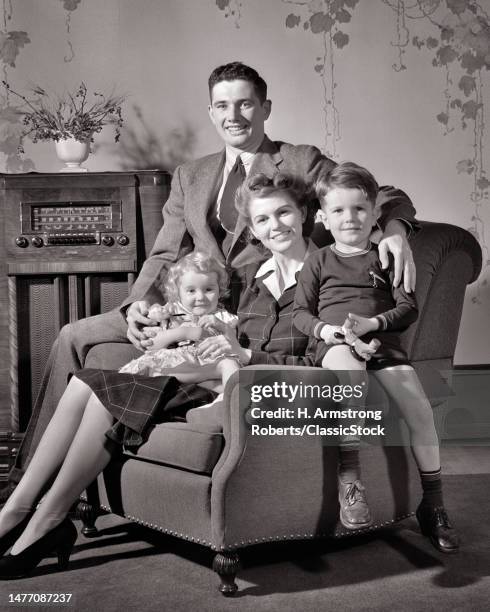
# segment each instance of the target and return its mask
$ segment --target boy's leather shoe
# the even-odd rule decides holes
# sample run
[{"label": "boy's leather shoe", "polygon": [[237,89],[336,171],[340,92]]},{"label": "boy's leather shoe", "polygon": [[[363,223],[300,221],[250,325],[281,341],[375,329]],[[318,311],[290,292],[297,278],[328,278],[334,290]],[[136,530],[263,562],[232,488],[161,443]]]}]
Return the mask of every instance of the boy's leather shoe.
[{"label": "boy's leather shoe", "polygon": [[456,530],[453,528],[448,519],[447,514],[443,506],[431,507],[421,503],[417,509],[416,514],[421,530],[422,534],[428,537],[435,548],[444,553],[456,553],[459,549],[459,537]]},{"label": "boy's leather shoe", "polygon": [[340,521],[344,527],[351,530],[369,527],[372,523],[369,507],[366,500],[365,493],[365,488],[359,480],[352,482],[344,482],[338,477],[338,486],[340,509]]}]

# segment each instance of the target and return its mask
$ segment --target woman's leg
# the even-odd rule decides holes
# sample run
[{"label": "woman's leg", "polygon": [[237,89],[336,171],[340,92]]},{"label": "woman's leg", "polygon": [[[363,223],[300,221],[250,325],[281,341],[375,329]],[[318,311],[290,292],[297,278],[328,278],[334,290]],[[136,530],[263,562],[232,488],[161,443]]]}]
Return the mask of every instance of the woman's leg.
[{"label": "woman's leg", "polygon": [[76,377],[72,377],[58,404],[57,408],[40,441],[34,455],[21,480],[5,504],[0,514],[0,537],[9,531],[23,519],[25,515],[31,511],[63,461],[73,440],[82,419],[87,402],[91,394],[91,389]]},{"label": "woman's leg", "polygon": [[[108,464],[114,449],[113,443],[105,437],[105,433],[113,424],[113,417],[93,393],[87,403],[81,421],[61,467],[53,484],[36,510],[22,535],[12,549],[12,554],[17,554],[62,522],[69,510],[80,494]],[[32,462],[36,461],[37,452]]]}]

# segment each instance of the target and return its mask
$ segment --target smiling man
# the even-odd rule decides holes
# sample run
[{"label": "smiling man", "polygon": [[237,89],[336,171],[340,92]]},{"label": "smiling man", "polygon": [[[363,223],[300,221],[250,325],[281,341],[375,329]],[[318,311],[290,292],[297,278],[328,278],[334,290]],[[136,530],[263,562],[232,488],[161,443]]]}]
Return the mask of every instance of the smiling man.
[{"label": "smiling man", "polygon": [[[112,342],[130,342],[140,350],[152,344],[142,328],[155,323],[147,318],[149,306],[155,302],[162,302],[162,298],[154,284],[171,264],[193,249],[202,250],[233,269],[257,259],[261,255],[245,237],[245,223],[238,215],[234,205],[235,190],[250,173],[263,173],[270,176],[280,172],[293,174],[312,184],[320,173],[330,170],[337,164],[326,157],[315,147],[307,145],[294,145],[279,141],[272,141],[265,135],[264,126],[271,112],[271,102],[267,97],[267,84],[254,69],[239,62],[233,62],[216,68],[209,77],[209,116],[225,146],[223,151],[181,165],[174,173],[169,197],[163,208],[163,224],[149,257],[121,308],[67,325],[61,331],[50,352],[31,420],[10,478],[10,483],[18,481],[64,390],[71,372],[84,367],[86,355],[92,346]],[[395,282],[402,277],[407,291],[415,287],[415,274],[411,252],[406,237],[407,229],[413,224],[415,211],[408,197],[401,191],[391,188],[382,188],[377,203],[381,210],[380,226],[384,234],[380,246],[380,258],[388,264],[388,250],[394,255],[396,266]]]}]

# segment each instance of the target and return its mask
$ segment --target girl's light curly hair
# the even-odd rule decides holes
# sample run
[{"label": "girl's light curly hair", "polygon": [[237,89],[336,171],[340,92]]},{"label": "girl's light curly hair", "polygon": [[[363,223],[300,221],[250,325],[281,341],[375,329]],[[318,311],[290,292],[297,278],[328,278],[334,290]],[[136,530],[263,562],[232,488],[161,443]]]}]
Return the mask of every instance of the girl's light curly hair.
[{"label": "girl's light curly hair", "polygon": [[218,281],[220,302],[228,293],[229,276],[224,265],[217,261],[209,254],[199,251],[193,251],[182,258],[168,268],[168,272],[162,284],[161,288],[168,302],[175,302],[179,301],[179,282],[183,274],[190,271],[206,274],[215,273]]}]

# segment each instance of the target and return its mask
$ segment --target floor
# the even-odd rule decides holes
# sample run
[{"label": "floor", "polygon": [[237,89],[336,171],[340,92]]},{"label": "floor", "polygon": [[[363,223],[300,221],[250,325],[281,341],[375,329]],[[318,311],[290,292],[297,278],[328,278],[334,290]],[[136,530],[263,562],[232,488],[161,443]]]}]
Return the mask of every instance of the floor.
[{"label": "floor", "polygon": [[477,445],[465,446],[454,445],[444,446],[441,449],[441,461],[442,473],[448,475],[471,474],[490,474],[490,442],[489,444],[476,446]]}]

